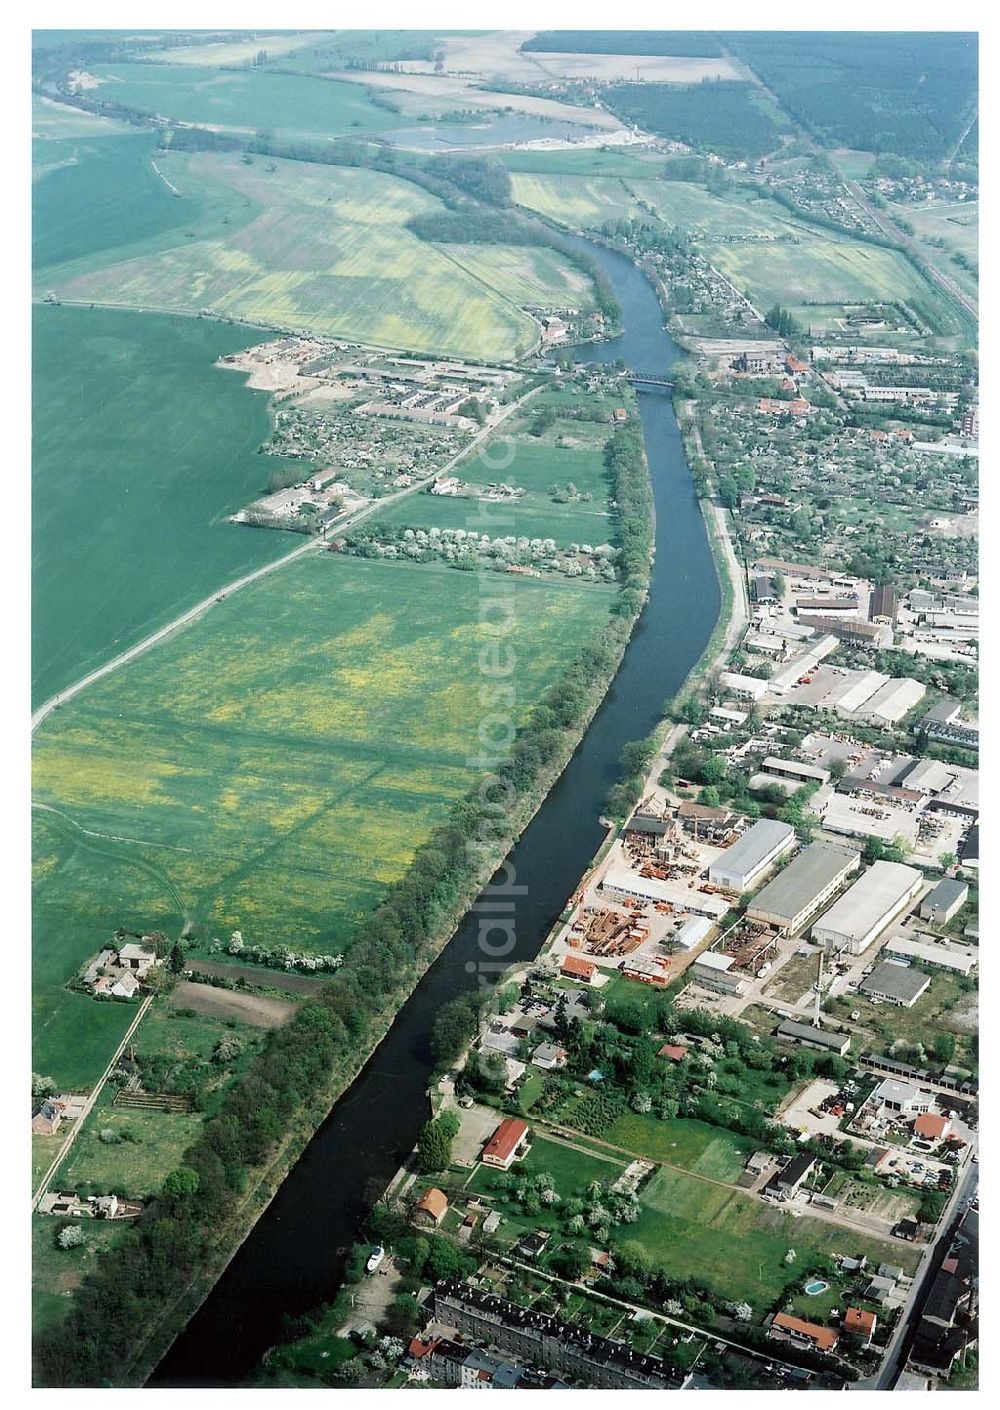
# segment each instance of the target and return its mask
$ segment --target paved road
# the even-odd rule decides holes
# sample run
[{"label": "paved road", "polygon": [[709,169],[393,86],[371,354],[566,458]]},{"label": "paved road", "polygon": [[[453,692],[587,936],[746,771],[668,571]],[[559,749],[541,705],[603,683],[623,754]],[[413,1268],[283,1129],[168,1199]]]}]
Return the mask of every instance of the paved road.
[{"label": "paved road", "polygon": [[[31,716],[31,730],[32,735],[50,713],[97,681],[119,669],[198,618],[224,599],[323,545],[324,539],[310,537],[306,542],[282,557],[217,589],[210,595],[132,647],[78,680],[46,701]],[[461,460],[471,454],[482,441],[493,434],[502,423],[542,388],[537,386],[502,410],[501,415],[475,435],[472,440],[443,466],[413,485],[381,498],[329,525],[340,533],[391,503],[416,493],[430,484],[439,476],[446,474]]]},{"label": "paved road", "polygon": [[97,1100],[106,1082],[153,1000],[154,995],[150,994],[143,1000],[135,1017],[117,1048],[98,1082],[90,1094],[80,1115],[73,1121],[72,1126],[62,1146],[45,1173],[39,1186],[33,1196],[31,1207],[33,1211],[45,1193],[58,1168],[62,1164]]}]

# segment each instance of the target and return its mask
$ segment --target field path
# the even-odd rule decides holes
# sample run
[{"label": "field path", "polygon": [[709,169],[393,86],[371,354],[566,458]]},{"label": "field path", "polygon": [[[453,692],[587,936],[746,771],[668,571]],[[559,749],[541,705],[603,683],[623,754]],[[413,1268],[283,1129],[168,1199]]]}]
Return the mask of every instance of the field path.
[{"label": "field path", "polygon": [[[324,544],[324,540],[310,537],[306,542],[286,555],[214,590],[212,594],[135,645],[89,673],[39,706],[30,719],[32,735],[50,713],[97,681],[121,668],[200,616],[228,596],[278,570]],[[341,532],[397,500],[414,494],[427,487],[437,478],[450,472],[454,465],[469,455],[505,421],[547,384],[542,383],[504,407],[500,415],[476,434],[473,439],[444,465],[413,485],[374,501],[340,520],[332,521],[329,527]]]},{"label": "field path", "polygon": [[88,1097],[84,1109],[74,1121],[64,1143],[46,1171],[32,1198],[32,1211],[36,1208],[39,1202],[46,1192],[51,1181],[64,1160],[93,1108],[107,1080],[155,997],[150,993],[142,1002],[136,1015],[115,1051],[99,1080]]}]

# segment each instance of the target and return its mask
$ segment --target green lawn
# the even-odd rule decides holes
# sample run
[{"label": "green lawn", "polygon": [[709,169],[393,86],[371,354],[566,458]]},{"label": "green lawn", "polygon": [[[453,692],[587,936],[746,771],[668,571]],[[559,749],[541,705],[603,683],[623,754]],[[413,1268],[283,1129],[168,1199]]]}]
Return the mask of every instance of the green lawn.
[{"label": "green lawn", "polygon": [[639,1156],[683,1168],[715,1180],[731,1183],[738,1178],[748,1157],[757,1147],[752,1140],[736,1133],[695,1120],[681,1119],[661,1120],[653,1116],[630,1113],[617,1119],[607,1132],[608,1141],[624,1147]]},{"label": "green lawn", "polygon": [[122,1222],[86,1220],[81,1221],[85,1236],[84,1245],[67,1250],[60,1249],[55,1242],[58,1229],[66,1222],[49,1216],[33,1215],[31,1223],[32,1259],[32,1327],[35,1334],[65,1317],[73,1293],[86,1273],[92,1269],[97,1255],[121,1238],[128,1226]]},{"label": "green lawn", "polygon": [[[670,1276],[681,1278],[693,1275],[703,1280],[721,1297],[747,1300],[760,1312],[818,1255],[866,1254],[872,1262],[890,1261],[912,1271],[918,1254],[908,1247],[872,1239],[810,1217],[796,1218],[759,1200],[676,1171],[662,1169],[641,1192],[641,1218],[621,1235],[621,1243],[640,1250]],[[789,1248],[797,1250],[795,1263],[787,1266],[783,1260]]]},{"label": "green lawn", "polygon": [[612,219],[642,218],[642,209],[631,195],[625,182],[617,177],[577,175],[551,175],[519,170],[512,173],[512,193],[515,202],[561,224],[576,228],[597,228]]},{"label": "green lawn", "polygon": [[[81,1184],[91,1184],[96,1192],[114,1192],[132,1199],[143,1200],[158,1192],[166,1175],[182,1162],[183,1154],[197,1139],[202,1119],[199,1113],[178,1114],[151,1110],[116,1108],[111,1105],[115,1089],[105,1089],[54,1179],[53,1187],[74,1190]],[[109,1144],[99,1140],[99,1132],[109,1130],[132,1137]]]},{"label": "green lawn", "polygon": [[[512,1168],[514,1174],[523,1173],[532,1174],[544,1171],[552,1176],[555,1188],[564,1200],[583,1192],[588,1184],[596,1180],[610,1185],[626,1167],[627,1161],[609,1152],[607,1158],[591,1154],[536,1134],[527,1157]],[[468,1188],[484,1194],[496,1194],[500,1202],[504,1201],[503,1191],[498,1188],[499,1177],[505,1173],[481,1164],[477,1168]]]},{"label": "green lawn", "polygon": [[765,198],[751,199],[741,193],[722,197],[712,195],[701,186],[690,182],[654,180],[626,180],[625,187],[635,198],[651,206],[666,224],[713,241],[736,235],[760,235],[775,238],[801,235],[808,229],[776,202]]},{"label": "green lawn", "polygon": [[34,314],[32,693],[37,704],[210,594],[213,589],[301,543],[298,536],[253,532],[223,520],[262,488],[267,473],[255,451],[270,432],[269,395],[248,390],[242,377],[212,366],[217,358],[263,339],[259,330],[147,314],[42,306]]},{"label": "green lawn", "polygon": [[[440,247],[424,242],[405,227],[411,216],[440,209],[440,201],[412,183],[371,170],[256,158],[249,165],[232,153],[160,153],[155,158],[160,172],[180,194],[170,205],[184,212],[184,227],[103,258],[48,266],[38,286],[65,299],[176,312],[210,310],[219,316],[349,338],[388,347],[489,360],[519,357],[538,341],[540,327],[520,309],[512,292],[524,301],[526,256],[497,247],[491,255],[476,256],[480,269],[471,273]],[[528,258],[532,302],[562,303],[578,272],[563,260]],[[506,260],[506,274],[497,279],[489,270]],[[53,184],[63,173],[56,173],[40,185]]]},{"label": "green lawn", "polygon": [[[176,930],[185,919],[220,937],[239,927],[247,941],[325,952],[348,944],[358,922],[402,873],[430,829],[477,778],[480,647],[495,636],[496,606],[484,620],[481,577],[430,565],[376,562],[317,553],[230,598],[202,620],[51,714],[34,737],[34,798],[52,811],[36,810],[35,974],[36,984],[36,1068],[63,1082],[93,1080],[132,1010],[70,994],[61,987],[117,927]],[[596,629],[615,597],[611,587],[519,579],[514,586],[517,713],[522,715]],[[74,1015],[89,1023],[85,1036],[76,1031]]]}]

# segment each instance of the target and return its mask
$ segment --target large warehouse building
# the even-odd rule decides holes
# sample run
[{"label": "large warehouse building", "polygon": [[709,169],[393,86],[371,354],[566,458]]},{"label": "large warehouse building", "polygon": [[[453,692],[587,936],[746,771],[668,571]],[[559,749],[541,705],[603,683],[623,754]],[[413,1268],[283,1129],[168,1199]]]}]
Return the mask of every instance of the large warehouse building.
[{"label": "large warehouse building", "polygon": [[860,955],[872,942],[910,903],[919,893],[923,883],[922,873],[917,869],[893,862],[876,861],[834,904],[813,926],[812,938],[837,952],[846,951],[854,955]]},{"label": "large warehouse building", "polygon": [[859,867],[860,855],[851,849],[816,843],[805,848],[774,878],[759,892],[747,909],[747,918],[793,932],[801,928],[811,914],[830,898],[851,873]]},{"label": "large warehouse building", "polygon": [[752,826],[709,867],[709,879],[717,885],[731,891],[742,892],[765,873],[768,868],[795,845],[796,837],[794,828],[789,824],[769,819],[761,819]]}]

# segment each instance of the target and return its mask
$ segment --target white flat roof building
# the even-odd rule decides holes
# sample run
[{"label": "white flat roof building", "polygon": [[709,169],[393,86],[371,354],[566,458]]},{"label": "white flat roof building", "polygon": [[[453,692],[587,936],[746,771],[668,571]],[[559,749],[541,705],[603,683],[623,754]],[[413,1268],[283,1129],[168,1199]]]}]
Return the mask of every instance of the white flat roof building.
[{"label": "white flat roof building", "polygon": [[768,868],[795,845],[796,837],[794,828],[789,824],[769,819],[761,819],[755,823],[709,867],[709,879],[717,885],[731,891],[742,892],[765,873]]},{"label": "white flat roof building", "polygon": [[916,841],[919,829],[920,813],[883,796],[856,796],[843,793],[832,793],[823,810],[823,827],[828,831],[846,836],[872,837],[891,844],[899,836],[912,846]]},{"label": "white flat roof building", "polygon": [[919,870],[897,863],[877,860],[834,904],[812,927],[812,938],[835,951],[846,951],[854,955],[860,955],[872,942],[918,895],[923,885],[923,875]]},{"label": "white flat roof building", "polygon": [[768,682],[760,678],[729,672],[722,672],[719,679],[721,687],[737,695],[759,701],[768,689]]},{"label": "white flat roof building", "polygon": [[723,723],[738,726],[744,724],[749,716],[745,713],[716,706],[709,710],[709,718]]},{"label": "white flat roof building", "polygon": [[706,893],[677,881],[665,881],[654,878],[644,878],[624,866],[614,866],[609,868],[601,883],[601,889],[615,895],[632,898],[654,904],[661,903],[669,904],[678,910],[717,919],[729,909],[727,902],[720,897]]},{"label": "white flat roof building", "polygon": [[974,949],[912,940],[902,937],[888,939],[884,948],[885,955],[911,960],[915,959],[932,967],[968,976],[978,967],[978,951]]}]

